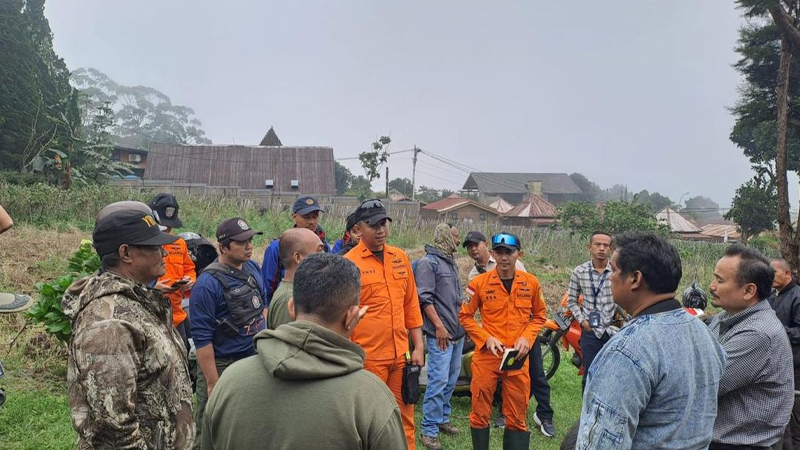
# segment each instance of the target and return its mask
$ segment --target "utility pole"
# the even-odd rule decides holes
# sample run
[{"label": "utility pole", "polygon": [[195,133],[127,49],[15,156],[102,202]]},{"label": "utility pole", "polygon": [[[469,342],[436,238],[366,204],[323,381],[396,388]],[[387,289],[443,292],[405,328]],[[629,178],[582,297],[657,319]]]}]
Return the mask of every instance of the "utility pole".
[{"label": "utility pole", "polygon": [[389,169],[388,164],[385,169],[386,169],[386,184],[385,182],[386,188],[385,193],[385,197],[388,201],[389,197]]},{"label": "utility pole", "polygon": [[418,154],[421,150],[417,148],[415,144],[413,151],[413,157],[412,180],[412,201],[416,200],[415,199],[415,178],[417,159]]}]

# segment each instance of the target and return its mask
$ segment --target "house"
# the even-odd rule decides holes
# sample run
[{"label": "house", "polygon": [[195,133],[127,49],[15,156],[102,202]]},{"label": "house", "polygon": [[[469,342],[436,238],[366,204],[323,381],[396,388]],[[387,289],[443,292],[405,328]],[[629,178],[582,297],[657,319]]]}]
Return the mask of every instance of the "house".
[{"label": "house", "polygon": [[513,205],[500,198],[495,201],[489,204],[489,206],[496,210],[500,213],[503,214],[513,209]]},{"label": "house", "polygon": [[453,194],[448,197],[429,204],[421,208],[421,215],[423,219],[440,220],[455,224],[463,222],[470,223],[496,223],[500,215],[495,209],[474,200],[462,197],[457,194]]},{"label": "house", "polygon": [[666,207],[656,214],[655,217],[658,222],[669,226],[671,232],[677,235],[682,239],[702,241],[708,241],[712,240],[712,237],[700,233],[703,231],[679,213],[675,211],[670,207]]},{"label": "house", "polygon": [[711,237],[714,242],[738,242],[741,238],[741,234],[738,228],[735,224],[709,224],[701,227],[701,233]]},{"label": "house", "polygon": [[[203,184],[214,187],[236,187],[244,189],[267,190],[276,193],[335,195],[333,148],[328,147],[265,146],[227,145],[195,145],[151,144],[144,180],[170,180],[174,182]],[[271,143],[280,142],[271,128],[263,141]]]},{"label": "house", "polygon": [[582,192],[576,183],[565,173],[504,173],[472,172],[468,177],[462,189],[467,192],[476,193],[480,201],[486,202],[488,198],[499,197],[512,204],[519,204],[531,194],[540,196],[553,205],[557,205],[569,201],[579,201]]},{"label": "house", "polygon": [[111,160],[118,162],[130,164],[134,175],[143,178],[145,171],[148,155],[148,150],[124,146],[115,145],[111,154]]},{"label": "house", "polygon": [[509,211],[503,214],[502,221],[504,225],[513,225],[531,227],[546,227],[552,225],[556,219],[556,207],[540,196],[536,195],[530,195],[530,197]]}]

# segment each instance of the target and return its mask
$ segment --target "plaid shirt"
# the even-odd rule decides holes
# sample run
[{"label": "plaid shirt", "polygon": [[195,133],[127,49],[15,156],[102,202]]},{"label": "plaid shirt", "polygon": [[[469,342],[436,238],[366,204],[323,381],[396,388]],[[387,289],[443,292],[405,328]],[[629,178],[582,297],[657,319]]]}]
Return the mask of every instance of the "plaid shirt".
[{"label": "plaid shirt", "polygon": [[[612,298],[611,285],[609,278],[612,270],[609,263],[601,273],[594,269],[591,260],[586,263],[579,265],[573,270],[568,287],[568,307],[579,324],[588,319],[590,311],[598,311],[600,315],[600,325],[592,330],[598,339],[606,332],[608,327],[612,325],[616,306]],[[583,295],[584,299],[581,306],[577,303],[579,295]],[[594,289],[600,289],[595,301]]]},{"label": "plaid shirt", "polygon": [[789,420],[794,402],[793,361],[791,348],[784,328],[770,307],[768,301],[760,301],[755,305],[733,315],[723,312],[713,317],[710,327],[711,331],[719,340],[727,355],[726,368],[719,387],[718,412],[713,431],[713,442],[735,445],[772,446],[780,439]]}]

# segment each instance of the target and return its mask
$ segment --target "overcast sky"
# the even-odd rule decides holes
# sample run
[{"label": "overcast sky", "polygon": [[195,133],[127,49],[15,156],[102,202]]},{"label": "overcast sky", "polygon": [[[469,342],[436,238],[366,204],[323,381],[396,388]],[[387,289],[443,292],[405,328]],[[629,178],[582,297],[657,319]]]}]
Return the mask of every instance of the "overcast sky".
[{"label": "overcast sky", "polygon": [[[285,145],[333,146],[336,159],[355,156],[380,135],[392,136],[391,152],[418,147],[480,170],[502,172],[581,172],[604,188],[620,182],[633,191],[659,191],[677,202],[683,193],[708,196],[727,208],[736,188],[751,177],[749,162],[728,138],[734,120],[725,108],[735,105],[740,77],[730,65],[738,59],[733,50],[743,18],[732,2],[687,0],[586,2],[370,1],[232,1],[187,0],[119,2],[104,0],[48,1],[46,12],[55,35],[55,48],[71,69],[95,67],[121,84],[153,86],[170,96],[174,103],[193,107],[209,138],[216,143],[257,144],[272,124]],[[416,184],[453,189],[461,188],[468,174],[421,154]],[[411,177],[411,154],[403,153],[390,157],[390,177]],[[356,160],[342,161],[356,174],[363,174]],[[797,186],[794,176],[789,190],[796,198]]]}]

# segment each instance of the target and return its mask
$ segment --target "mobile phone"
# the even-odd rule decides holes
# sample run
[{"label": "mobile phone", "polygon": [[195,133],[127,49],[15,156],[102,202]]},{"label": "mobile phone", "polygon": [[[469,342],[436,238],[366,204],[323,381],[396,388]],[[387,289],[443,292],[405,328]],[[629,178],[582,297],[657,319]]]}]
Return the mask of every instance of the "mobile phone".
[{"label": "mobile phone", "polygon": [[183,279],[177,281],[172,284],[171,285],[172,288],[176,288],[182,286],[186,284],[188,284],[189,280]]}]

